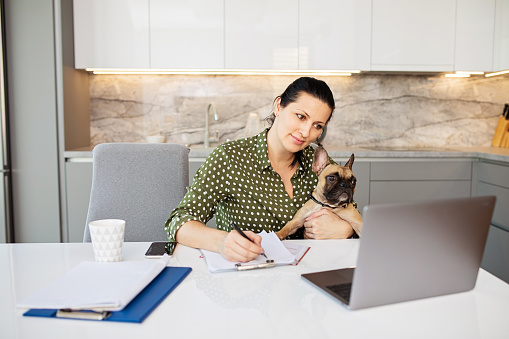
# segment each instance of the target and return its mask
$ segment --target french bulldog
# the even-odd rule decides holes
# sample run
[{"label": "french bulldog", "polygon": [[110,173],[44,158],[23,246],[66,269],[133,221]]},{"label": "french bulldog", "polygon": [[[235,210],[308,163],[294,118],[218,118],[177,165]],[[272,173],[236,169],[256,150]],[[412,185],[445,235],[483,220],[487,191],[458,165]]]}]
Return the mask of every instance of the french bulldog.
[{"label": "french bulldog", "polygon": [[311,194],[310,199],[297,212],[291,221],[286,224],[283,228],[276,233],[281,240],[294,233],[303,226],[306,218],[313,213],[323,208],[327,208],[349,223],[360,238],[362,229],[362,216],[355,207],[353,203],[353,196],[356,185],[356,179],[352,171],[352,166],[354,162],[354,154],[352,154],[345,166],[336,165],[330,163],[328,154],[322,146],[318,146],[314,153],[312,169],[318,176],[318,183],[315,189]]}]

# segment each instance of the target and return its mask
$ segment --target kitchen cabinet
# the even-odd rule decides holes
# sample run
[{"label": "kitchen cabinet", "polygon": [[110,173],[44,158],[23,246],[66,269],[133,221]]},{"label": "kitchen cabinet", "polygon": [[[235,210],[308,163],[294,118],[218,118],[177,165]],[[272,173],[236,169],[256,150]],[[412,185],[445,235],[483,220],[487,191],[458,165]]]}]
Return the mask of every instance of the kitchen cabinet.
[{"label": "kitchen cabinet", "polygon": [[472,162],[469,160],[444,160],[440,160],[384,161],[375,161],[371,162],[369,202],[371,204],[406,202],[410,202],[437,199],[444,199],[460,197],[471,197]]},{"label": "kitchen cabinet", "polygon": [[416,0],[412,1],[400,0],[373,0],[372,25],[372,62],[371,69],[375,71],[452,71],[454,67],[455,25],[456,7],[456,0]]},{"label": "kitchen cabinet", "polygon": [[493,71],[494,24],[495,26],[495,0],[458,0],[457,5],[456,26],[454,71]]},{"label": "kitchen cabinet", "polygon": [[493,60],[493,70],[497,71],[509,69],[509,1],[505,0],[496,0],[495,23],[494,39]]},{"label": "kitchen cabinet", "polygon": [[261,0],[257,1],[245,0],[225,0],[225,47],[225,68],[230,69],[298,69],[298,2],[293,0]]},{"label": "kitchen cabinet", "polygon": [[190,158],[189,161],[189,186],[191,186],[194,180],[194,176],[197,172],[201,166],[205,161],[205,158]]},{"label": "kitchen cabinet", "polygon": [[183,69],[220,69],[224,68],[224,0],[196,0],[192,1],[170,0],[150,0],[150,68]]},{"label": "kitchen cabinet", "polygon": [[330,0],[326,1],[300,0],[299,5],[299,69],[347,69],[370,70],[371,41],[371,0]]},{"label": "kitchen cabinet", "polygon": [[92,161],[84,162],[68,162],[65,163],[67,210],[67,242],[82,242],[87,218],[92,182],[93,165]]},{"label": "kitchen cabinet", "polygon": [[[355,160],[352,169],[357,180],[356,189],[354,195],[354,199],[357,204],[357,208],[362,214],[363,208],[369,204],[370,184],[370,162],[362,160]],[[339,158],[332,159],[337,163],[343,166],[348,160],[347,158],[343,159]]]},{"label": "kitchen cabinet", "polygon": [[478,177],[476,191],[476,195],[480,196],[487,195],[495,195],[497,199],[483,259],[482,263],[482,267],[491,273],[509,283],[509,185],[509,167],[507,164],[487,162],[482,161],[477,164],[477,171]]},{"label": "kitchen cabinet", "polygon": [[481,265],[482,268],[508,283],[509,283],[509,232],[495,226],[491,225],[486,244]]},{"label": "kitchen cabinet", "polygon": [[173,0],[74,0],[75,68],[89,68],[216,69],[294,69],[325,70],[358,69],[364,71],[489,71],[509,68],[509,6],[505,0],[326,0],[317,2],[312,0],[196,0],[189,2]]},{"label": "kitchen cabinet", "polygon": [[149,46],[149,0],[74,0],[74,30],[75,52],[75,68],[150,68]]}]

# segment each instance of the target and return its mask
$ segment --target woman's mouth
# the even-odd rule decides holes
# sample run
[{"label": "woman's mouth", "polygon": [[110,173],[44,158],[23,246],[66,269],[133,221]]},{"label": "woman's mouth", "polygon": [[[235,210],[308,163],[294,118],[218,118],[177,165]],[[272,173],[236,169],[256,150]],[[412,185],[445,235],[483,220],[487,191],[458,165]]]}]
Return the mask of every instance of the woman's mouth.
[{"label": "woman's mouth", "polygon": [[305,141],[298,138],[294,137],[296,136],[291,135],[292,138],[294,143],[297,145],[302,145],[304,142]]}]

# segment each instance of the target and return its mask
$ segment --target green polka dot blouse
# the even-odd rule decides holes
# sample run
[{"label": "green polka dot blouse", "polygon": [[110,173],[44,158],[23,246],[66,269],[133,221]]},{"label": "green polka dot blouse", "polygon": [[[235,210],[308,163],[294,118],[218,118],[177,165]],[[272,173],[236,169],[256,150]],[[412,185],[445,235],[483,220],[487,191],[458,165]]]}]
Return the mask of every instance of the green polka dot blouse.
[{"label": "green polka dot blouse", "polygon": [[216,225],[219,230],[231,231],[230,223],[233,221],[239,228],[256,232],[267,231],[277,231],[292,219],[297,210],[306,202],[317,183],[317,176],[312,170],[312,165],[314,150],[310,145],[303,150],[300,163],[297,170],[291,179],[293,189],[294,199],[290,198],[285,189],[281,177],[273,170],[268,158],[267,141],[267,128],[257,136],[227,142],[217,147],[209,156],[194,177],[194,181],[179,205],[171,214],[165,225],[165,229],[168,235],[169,241],[175,241],[175,235],[181,225],[191,220],[196,220],[206,224],[216,213]]}]

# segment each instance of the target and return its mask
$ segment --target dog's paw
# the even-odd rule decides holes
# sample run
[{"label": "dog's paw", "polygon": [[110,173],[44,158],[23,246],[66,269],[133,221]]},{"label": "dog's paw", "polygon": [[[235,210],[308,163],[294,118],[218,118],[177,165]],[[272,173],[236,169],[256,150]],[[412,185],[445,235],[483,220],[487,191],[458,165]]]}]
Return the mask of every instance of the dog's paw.
[{"label": "dog's paw", "polygon": [[279,232],[275,232],[279,239],[282,240],[285,238],[282,233],[281,231],[277,231]]}]

